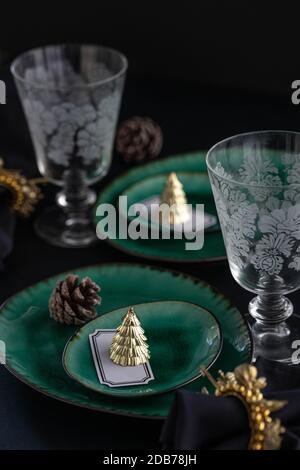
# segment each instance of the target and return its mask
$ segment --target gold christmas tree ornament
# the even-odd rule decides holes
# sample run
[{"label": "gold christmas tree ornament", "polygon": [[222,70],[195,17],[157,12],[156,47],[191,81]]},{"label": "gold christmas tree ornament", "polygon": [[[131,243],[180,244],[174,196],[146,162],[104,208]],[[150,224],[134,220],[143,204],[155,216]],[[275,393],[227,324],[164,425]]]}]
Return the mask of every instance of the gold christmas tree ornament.
[{"label": "gold christmas tree ornament", "polygon": [[29,216],[33,211],[36,204],[42,197],[41,189],[37,186],[37,182],[40,182],[40,179],[28,179],[22,175],[16,170],[10,170],[4,169],[4,162],[0,157],[0,186],[4,186],[12,193],[13,199],[11,207],[13,211],[25,217]]},{"label": "gold christmas tree ornament", "polygon": [[177,224],[183,223],[189,220],[191,215],[188,209],[187,203],[187,199],[184,191],[183,186],[179,180],[175,172],[169,173],[169,175],[162,193],[160,197],[160,206],[163,204],[167,204],[170,209],[168,212],[167,221],[163,209],[160,214],[161,221],[172,225]]},{"label": "gold christmas tree ornament", "polygon": [[145,336],[139,320],[132,306],[130,307],[121,324],[117,329],[117,331],[113,339],[110,351],[110,359],[116,364],[123,366],[135,366],[146,363],[150,359],[150,355],[146,337]]},{"label": "gold christmas tree ornament", "polygon": [[285,431],[279,419],[272,419],[271,413],[280,409],[286,405],[288,401],[274,400],[268,400],[264,398],[262,391],[267,385],[265,377],[257,378],[257,370],[255,366],[248,364],[242,364],[234,369],[234,372],[225,373],[219,370],[219,377],[215,380],[205,368],[201,368],[202,373],[205,375],[215,388],[215,395],[220,397],[225,396],[234,396],[240,400],[245,406],[248,413],[251,435],[248,448],[251,450],[276,450],[281,447],[282,435]]}]

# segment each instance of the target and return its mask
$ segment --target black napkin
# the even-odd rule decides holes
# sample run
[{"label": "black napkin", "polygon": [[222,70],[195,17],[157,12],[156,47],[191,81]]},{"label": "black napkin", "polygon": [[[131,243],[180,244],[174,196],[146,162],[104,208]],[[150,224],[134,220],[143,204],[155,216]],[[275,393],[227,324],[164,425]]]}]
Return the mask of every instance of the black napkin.
[{"label": "black napkin", "polygon": [[[250,436],[248,416],[245,406],[237,399],[233,397],[217,397],[183,390],[176,392],[175,401],[163,429],[161,437],[162,446],[166,450],[172,449],[181,450],[214,450],[221,449],[232,450],[247,449]],[[268,386],[265,390],[264,396],[271,399],[288,400],[288,405],[272,415],[279,418],[286,429],[283,439],[281,449],[287,449],[300,450],[300,368],[295,366],[290,367],[259,358],[256,364],[259,375],[267,378]]]},{"label": "black napkin", "polygon": [[11,196],[9,193],[9,191],[4,188],[0,187],[0,270],[4,268],[3,261],[5,258],[11,251],[13,247],[13,237],[15,226],[15,217],[10,208],[11,200]]}]

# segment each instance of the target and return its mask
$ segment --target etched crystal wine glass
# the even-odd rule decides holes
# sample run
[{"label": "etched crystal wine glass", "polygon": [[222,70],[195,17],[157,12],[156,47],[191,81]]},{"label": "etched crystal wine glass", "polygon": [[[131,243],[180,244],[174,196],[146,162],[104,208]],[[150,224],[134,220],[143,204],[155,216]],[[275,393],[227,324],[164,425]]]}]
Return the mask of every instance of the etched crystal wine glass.
[{"label": "etched crystal wine glass", "polygon": [[56,198],[58,206],[51,208],[43,213],[36,219],[35,227],[39,235],[54,245],[70,247],[80,247],[90,245],[96,238],[96,232],[91,221],[91,208],[96,200],[95,193],[87,187],[106,175],[110,167],[115,129],[117,121],[127,66],[127,59],[120,52],[108,48],[94,45],[54,45],[28,51],[16,58],[11,68],[27,120],[35,151],[39,170],[46,179],[62,188]]},{"label": "etched crystal wine glass", "polygon": [[224,140],[210,149],[207,155],[207,165],[226,249],[231,273],[238,284],[257,295],[249,304],[249,313],[253,319],[251,323],[256,355],[290,364],[295,364],[295,348],[300,347],[300,318],[293,311],[293,304],[285,295],[300,288],[300,133],[284,131],[263,131],[238,135]]}]

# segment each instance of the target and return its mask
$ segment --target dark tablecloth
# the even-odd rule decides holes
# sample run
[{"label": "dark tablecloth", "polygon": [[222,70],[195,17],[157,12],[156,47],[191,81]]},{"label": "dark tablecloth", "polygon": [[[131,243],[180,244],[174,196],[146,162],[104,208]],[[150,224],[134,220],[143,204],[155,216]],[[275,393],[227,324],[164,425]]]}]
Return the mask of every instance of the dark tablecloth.
[{"label": "dark tablecloth", "polygon": [[[177,153],[208,148],[222,138],[244,131],[272,128],[298,130],[299,110],[291,104],[288,96],[284,97],[251,95],[182,83],[160,82],[150,82],[146,80],[136,80],[129,76],[125,90],[121,114],[122,119],[134,114],[150,116],[161,124],[166,136],[162,156]],[[80,409],[43,396],[17,380],[0,365],[0,449],[154,449],[158,447],[162,423],[157,421],[122,417]],[[18,220],[13,251],[5,262],[5,269],[0,274],[0,302],[19,290],[46,277],[81,266],[104,262],[138,262],[174,268],[194,275],[210,283],[230,298],[242,311],[246,311],[250,295],[236,284],[231,276],[226,262],[215,264],[175,264],[142,260],[123,254],[102,241],[92,248],[79,250],[54,248],[41,240],[34,233],[31,220]],[[4,156],[9,167],[22,169],[28,176],[38,174],[33,152],[21,108],[14,88],[5,70],[0,77],[7,83],[7,105],[0,105],[0,155]],[[116,155],[108,177],[97,185],[97,189],[108,183],[114,176],[128,168]],[[46,189],[46,199],[42,205],[55,195],[52,187]],[[300,299],[300,293],[289,296],[297,306]]]}]

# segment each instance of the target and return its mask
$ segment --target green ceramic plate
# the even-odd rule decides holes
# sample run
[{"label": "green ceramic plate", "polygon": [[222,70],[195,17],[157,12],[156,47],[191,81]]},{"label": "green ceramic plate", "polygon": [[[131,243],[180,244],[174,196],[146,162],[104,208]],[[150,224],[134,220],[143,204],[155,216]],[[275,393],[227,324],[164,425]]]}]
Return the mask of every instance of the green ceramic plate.
[{"label": "green ceramic plate", "polygon": [[[20,379],[39,391],[54,398],[85,407],[126,415],[163,418],[168,414],[173,400],[174,392],[135,400],[105,396],[90,390],[70,378],[65,372],[61,359],[65,345],[77,329],[59,324],[49,318],[47,305],[50,294],[58,279],[62,278],[65,274],[60,275],[41,282],[20,292],[5,303],[0,312],[0,339],[6,342],[7,362],[6,367]],[[231,305],[229,301],[206,284],[185,274],[148,266],[129,264],[104,264],[97,266],[75,270],[80,277],[89,276],[101,285],[103,300],[98,312],[103,314],[128,305],[163,300],[171,300],[186,301],[202,306],[212,312],[219,321],[223,335],[223,345],[219,358],[210,370],[215,375],[219,369],[229,371],[239,364],[250,360],[252,356],[252,346],[248,328],[241,314]],[[209,387],[207,380],[200,378],[188,385],[188,389],[200,391],[203,386]]]},{"label": "green ceramic plate", "polygon": [[[174,262],[206,262],[222,260],[226,258],[226,254],[223,239],[220,231],[207,231],[205,234],[204,247],[200,250],[185,250],[185,240],[149,240],[114,239],[112,234],[108,232],[108,240],[114,247],[123,251],[139,257],[169,261]],[[195,152],[195,153],[179,155],[162,159],[134,168],[117,178],[102,191],[99,195],[96,207],[101,203],[107,203],[114,204],[117,208],[117,202],[119,195],[122,195],[127,188],[147,178],[163,174],[167,174],[172,171],[179,172],[187,172],[206,173],[205,152]],[[99,221],[99,217],[95,216],[95,224]],[[214,204],[212,198],[210,204]]]},{"label": "green ceramic plate", "polygon": [[216,360],[220,352],[222,341],[221,331],[218,322],[211,313],[199,306],[186,302],[167,301],[140,304],[134,306],[146,335],[151,355],[150,363],[155,379],[144,385],[111,388],[99,382],[89,344],[89,335],[98,329],[116,329],[120,324],[128,308],[118,309],[97,318],[80,329],[70,340],[65,349],[63,357],[63,364],[68,374],[74,379],[88,388],[108,395],[120,397],[139,397],[164,393],[189,383],[201,376],[200,369],[201,365],[208,369]]},{"label": "green ceramic plate", "polygon": [[[209,179],[208,175],[205,173],[197,173],[177,172],[177,175],[184,188],[188,202],[194,206],[197,204],[204,204],[206,213],[210,214],[216,217],[217,215]],[[123,196],[127,196],[128,207],[137,203],[139,203],[154,196],[159,196],[164,188],[166,181],[166,175],[157,175],[146,179],[131,186],[124,191]],[[127,211],[124,211],[124,206],[120,204],[120,214],[125,218],[127,218]],[[149,220],[140,218],[139,223],[144,223],[145,228],[149,228]],[[217,222],[214,226],[209,228],[208,230],[219,230],[219,225]]]}]

